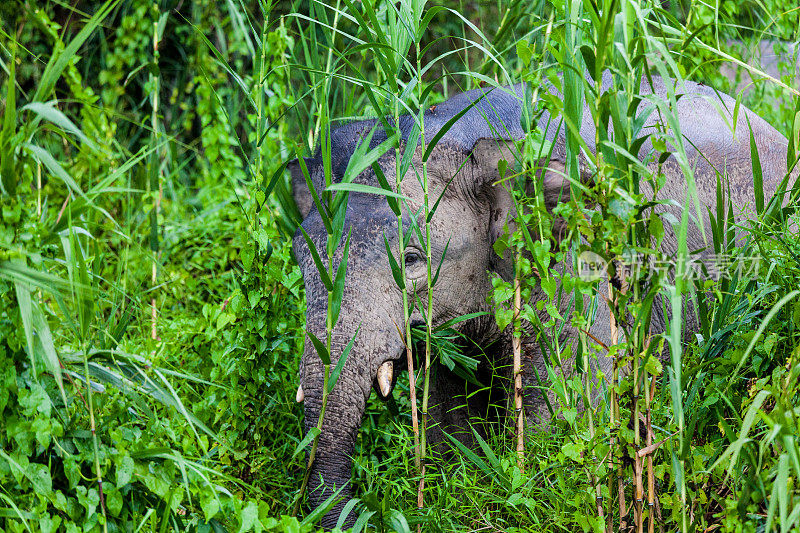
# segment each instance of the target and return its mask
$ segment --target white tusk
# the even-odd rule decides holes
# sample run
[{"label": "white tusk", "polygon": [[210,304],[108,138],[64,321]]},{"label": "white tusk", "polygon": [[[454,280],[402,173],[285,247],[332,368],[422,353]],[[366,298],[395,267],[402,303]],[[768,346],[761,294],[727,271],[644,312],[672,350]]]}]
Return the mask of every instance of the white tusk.
[{"label": "white tusk", "polygon": [[377,372],[377,380],[379,387],[382,396],[386,398],[391,394],[393,382],[393,361],[385,361],[379,368]]},{"label": "white tusk", "polygon": [[304,392],[301,384],[298,388],[296,396],[296,402],[303,402],[304,398]]}]

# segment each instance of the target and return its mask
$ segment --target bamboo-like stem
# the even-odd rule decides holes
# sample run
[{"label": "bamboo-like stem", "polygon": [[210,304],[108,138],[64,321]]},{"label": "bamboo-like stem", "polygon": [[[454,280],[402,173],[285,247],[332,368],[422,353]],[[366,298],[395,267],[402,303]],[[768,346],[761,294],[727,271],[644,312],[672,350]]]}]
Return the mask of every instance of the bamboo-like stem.
[{"label": "bamboo-like stem", "polygon": [[[634,507],[634,520],[638,533],[643,533],[643,511],[642,507],[643,501],[643,491],[642,474],[643,458],[639,457],[638,454],[634,454],[634,478],[635,482]],[[640,434],[639,411],[638,401],[639,399],[639,355],[634,360],[634,395],[633,399],[634,403],[634,441],[636,450],[640,449]]]},{"label": "bamboo-like stem", "polygon": [[[153,289],[153,294],[151,298],[151,339],[155,341],[158,337],[157,332],[157,319],[158,315],[155,289],[157,280],[159,249],[158,244],[158,217],[161,207],[161,164],[157,149],[153,154],[151,160],[157,169],[151,168],[150,190],[153,195],[153,212],[151,216],[155,221],[150,230],[156,234],[151,234],[151,243],[153,254],[151,277],[151,285]],[[159,126],[158,121],[160,80],[158,76],[151,74],[151,99],[152,105],[151,124],[154,146],[158,148],[159,136]],[[159,51],[158,16],[159,12],[158,3],[154,2],[154,9],[155,19],[153,23],[153,63],[158,66],[159,58]]]},{"label": "bamboo-like stem", "polygon": [[417,503],[418,508],[422,508],[424,505],[424,484],[425,464],[423,463],[421,467],[420,475],[420,479],[418,484]]},{"label": "bamboo-like stem", "polygon": [[[587,404],[588,426],[590,439],[594,439],[596,431],[594,423],[593,412],[590,404],[591,392],[590,365],[589,363],[587,333],[581,329],[579,336],[581,347],[584,382],[584,400]],[[602,523],[604,519],[603,499],[600,481],[595,473],[590,471],[590,482],[595,491],[595,499],[597,507],[597,512],[598,520]],[[609,522],[607,531],[611,531],[610,527],[611,513],[609,513],[608,518]],[[560,354],[560,348],[558,348],[558,340],[556,336],[556,344]]]},{"label": "bamboo-like stem", "polygon": [[[416,377],[413,353],[413,341],[411,329],[411,309],[409,299],[408,289],[405,282],[401,288],[404,317],[404,330],[407,365],[409,380],[409,397],[411,410],[412,430],[414,442],[414,464],[417,475],[422,475],[423,471],[422,460],[422,453],[420,441],[419,414],[417,404]],[[401,271],[401,279],[407,280],[406,267],[404,259],[405,251],[405,233],[403,223],[403,214],[402,203],[397,215],[398,237],[398,261]],[[401,173],[402,159],[402,153],[399,144],[395,149],[395,189],[398,194],[402,194],[402,181],[404,177]],[[400,110],[400,104],[399,99],[395,97],[393,109],[394,124],[399,124]],[[386,78],[390,79],[391,73],[386,72]]]},{"label": "bamboo-like stem", "polygon": [[[427,162],[422,160],[422,172],[424,211],[426,271],[427,304],[426,311],[425,362],[422,407],[422,419],[420,447],[422,466],[421,475],[424,479],[425,460],[427,455],[427,437],[426,432],[428,421],[428,414],[430,387],[431,347],[433,312],[433,287],[432,256],[429,195],[430,196]],[[422,77],[421,50],[419,39],[415,37],[416,65],[418,96],[420,105],[422,105],[423,89]],[[420,144],[422,153],[426,152],[426,143],[424,123],[424,111],[421,107],[419,112],[420,128]],[[421,480],[417,506],[421,509],[424,505],[424,496],[422,492],[424,485]],[[421,16],[422,12],[418,13],[414,9],[414,17]]]},{"label": "bamboo-like stem", "polygon": [[[638,450],[641,444],[640,429],[640,409],[639,400],[641,391],[640,378],[640,370],[641,358],[646,356],[649,343],[649,338],[645,338],[643,344],[642,349],[638,351],[640,330],[638,328],[634,333],[634,349],[637,349],[637,354],[633,361],[633,406],[634,428],[634,449]],[[643,533],[643,487],[642,476],[643,458],[638,456],[638,454],[634,454],[634,481],[635,485],[634,492],[634,521],[638,533]],[[639,302],[639,297],[638,284],[634,284],[634,299]]]},{"label": "bamboo-like stem", "polygon": [[[329,394],[330,358],[328,363],[323,362],[324,374],[323,378],[322,403],[316,427],[318,431],[313,440],[300,490],[293,508],[292,516],[296,516],[299,511],[303,495],[306,491],[312,467],[314,462],[325,415]],[[335,325],[333,319],[333,303],[334,295],[332,289],[327,291],[326,333],[325,338],[327,353],[331,358],[332,336],[332,330]],[[328,262],[327,266],[329,279],[336,279],[333,257],[338,241],[341,236],[329,232],[327,236],[326,251]],[[329,115],[327,107],[327,99],[319,104],[319,112],[317,116],[317,125],[315,131],[318,132],[323,119],[327,119]],[[332,49],[329,50],[325,73],[330,73]],[[339,0],[337,1],[336,15],[333,27],[335,33],[338,24]],[[331,184],[332,177],[326,172],[325,179],[326,188]],[[346,202],[341,207],[346,210]],[[340,268],[346,268],[346,265],[340,265]],[[262,40],[262,49],[265,44]]]},{"label": "bamboo-like stem", "polygon": [[[614,351],[610,396],[610,421],[613,436],[619,432],[620,424],[619,397],[616,390],[619,385],[619,351]],[[612,495],[614,491],[614,481],[616,480],[619,511],[619,529],[623,530],[626,526],[625,516],[626,512],[622,467],[621,462],[616,469],[616,474],[611,475],[609,481],[609,491]],[[616,297],[614,287],[609,280],[607,285],[608,289],[609,320],[610,340],[612,347],[618,343],[618,327],[614,312],[616,305]],[[612,453],[609,454],[609,470],[614,473],[613,464],[614,450],[619,444],[617,437],[612,436],[610,445]],[[613,530],[613,523],[609,525],[609,531]],[[613,520],[610,515],[609,521]]]},{"label": "bamboo-like stem", "polygon": [[[413,356],[413,343],[411,330],[409,300],[407,287],[404,285],[401,290],[403,300],[405,345],[409,380],[409,392],[411,408],[412,429],[414,441],[414,458],[415,468],[418,474],[422,474],[422,457],[420,445],[420,436],[416,389],[416,377]],[[405,252],[404,241],[404,232],[402,220],[402,208],[397,216],[399,261],[402,279],[406,279],[405,261],[403,259]],[[401,184],[402,178],[400,174],[401,156],[400,150],[398,146],[395,150],[396,174],[396,192],[401,193]],[[398,123],[399,109],[395,102],[395,123]]]},{"label": "bamboo-like stem", "polygon": [[[254,180],[257,187],[261,187],[263,180],[263,174],[264,156],[262,146],[263,146],[262,133],[266,131],[264,116],[264,90],[266,82],[266,61],[267,48],[265,45],[267,42],[267,31],[268,25],[265,21],[261,36],[258,80],[255,87],[256,91],[255,97],[256,107],[256,148],[255,152],[256,160],[254,172]],[[254,203],[253,219],[251,224],[254,230],[259,225],[260,221],[258,214],[259,205],[257,199]],[[283,18],[280,23],[283,27]],[[263,205],[267,206],[266,200]]]},{"label": "bamboo-like stem", "polygon": [[[151,299],[151,339],[156,340],[157,338],[157,310],[156,299],[154,295]],[[151,280],[151,284],[153,288],[156,286],[157,280],[157,260],[155,255],[154,257],[152,267]]]},{"label": "bamboo-like stem", "polygon": [[[648,533],[654,533],[654,529],[655,519],[654,514],[655,492],[655,486],[653,466],[653,459],[652,453],[647,456],[647,480],[648,487],[647,491],[648,505]],[[646,422],[646,432],[647,430],[646,442],[647,446],[652,446],[653,435],[651,413],[651,402],[653,401],[655,389],[655,378],[646,376],[645,380]]]},{"label": "bamboo-like stem", "polygon": [[513,320],[512,326],[513,328],[512,345],[513,353],[513,376],[515,420],[517,463],[520,471],[524,471],[524,461],[525,457],[524,442],[524,421],[522,375],[521,352],[521,326],[520,321],[521,299],[521,293],[520,274],[518,270],[519,264],[519,252],[515,252],[515,262],[517,269],[514,279]]},{"label": "bamboo-like stem", "polygon": [[41,168],[41,162],[37,162],[37,218],[41,218],[42,207],[41,194],[42,189]]},{"label": "bamboo-like stem", "polygon": [[[315,457],[319,439],[317,435],[313,440],[300,490],[294,504],[291,516],[296,516],[299,512],[303,494],[305,494],[308,484],[311,470]],[[327,391],[329,382],[330,370],[330,365],[326,364],[324,368],[323,387],[322,404],[316,427],[321,432],[328,397]]]},{"label": "bamboo-like stem", "polygon": [[[306,491],[311,471],[315,458],[319,440],[322,429],[329,393],[330,364],[323,363],[324,372],[323,379],[322,403],[316,427],[318,431],[313,440],[300,490],[293,508],[292,516],[296,516],[299,510],[303,495]],[[327,293],[326,334],[326,347],[330,358],[332,342],[333,316],[332,312],[334,295],[331,289]],[[335,279],[335,271],[333,267],[333,261],[332,254],[328,253],[328,274],[331,279]],[[335,237],[333,234],[328,234],[329,241]],[[326,250],[330,250],[334,247],[326,246]]]},{"label": "bamboo-like stem", "polygon": [[98,439],[96,433],[96,425],[93,407],[93,396],[88,365],[88,346],[85,342],[83,348],[84,356],[83,360],[84,364],[84,372],[87,389],[88,408],[90,421],[90,429],[92,436],[93,445],[95,474],[97,481],[100,504],[103,517],[103,532],[107,533],[108,530],[107,525],[108,520],[104,495],[102,474],[99,457],[99,448]]}]

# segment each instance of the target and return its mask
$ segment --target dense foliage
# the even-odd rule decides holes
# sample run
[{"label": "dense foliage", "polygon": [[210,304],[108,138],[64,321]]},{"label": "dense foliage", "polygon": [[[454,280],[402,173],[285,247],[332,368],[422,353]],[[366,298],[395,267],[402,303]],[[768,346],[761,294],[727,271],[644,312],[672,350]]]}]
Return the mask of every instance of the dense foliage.
[{"label": "dense foliage", "polygon": [[[118,0],[67,3],[14,0],[0,4],[0,178],[0,531],[180,530],[297,531],[314,529],[319,512],[290,516],[304,475],[302,409],[295,402],[296,372],[303,341],[303,281],[290,253],[295,220],[282,163],[315,147],[324,131],[339,120],[379,114],[365,86],[384,89],[414,108],[493,80],[538,81],[566,65],[600,61],[602,19],[585,16],[579,30],[564,21],[580,13],[646,10],[652,36],[678,39],[669,47],[676,72],[731,93],[748,74],[740,68],[732,81],[718,69],[733,57],[752,64],[751,43],[770,39],[785,59],[777,63],[783,81],[798,88],[790,64],[798,50],[800,11],[788,0],[651,3],[605,2],[527,2],[446,4],[463,17],[427,6],[427,26],[406,42],[392,2],[291,3]],[[756,531],[800,528],[800,425],[797,412],[800,344],[800,242],[793,227],[764,224],[753,230],[753,247],[738,253],[758,256],[758,278],[706,283],[697,290],[714,295],[703,314],[698,343],[685,348],[677,379],[654,361],[645,369],[658,385],[650,408],[662,447],[654,455],[659,498],[653,512],[665,529]],[[620,460],[620,479],[631,479],[630,458],[642,445],[637,434],[601,409],[597,421],[567,409],[549,433],[529,436],[525,472],[518,468],[510,436],[500,431],[479,455],[466,450],[455,459],[432,462],[426,472],[425,508],[417,509],[418,474],[413,465],[408,381],[388,404],[370,399],[354,462],[360,528],[407,530],[419,523],[424,530],[599,530],[606,526],[596,515],[598,489],[608,503],[615,495],[608,453]],[[800,131],[799,97],[779,85],[760,81],[742,99],[789,138]],[[612,241],[631,221],[611,208],[606,219],[590,221]],[[556,251],[541,244],[529,250],[518,234],[504,242],[546,265]],[[497,321],[509,325],[511,286],[496,279]],[[388,50],[405,46],[416,67],[387,72]],[[635,67],[641,69],[652,42],[641,38],[628,52]],[[714,244],[735,253],[722,216]],[[446,359],[453,346],[441,337],[439,358]],[[569,382],[563,394],[581,394],[581,382]],[[634,385],[623,381],[617,392],[624,397]],[[404,91],[415,80],[428,91]],[[580,225],[576,211],[559,213]],[[586,48],[573,48],[576,31]],[[402,16],[416,12],[400,1]],[[622,403],[623,416],[639,408]]]}]

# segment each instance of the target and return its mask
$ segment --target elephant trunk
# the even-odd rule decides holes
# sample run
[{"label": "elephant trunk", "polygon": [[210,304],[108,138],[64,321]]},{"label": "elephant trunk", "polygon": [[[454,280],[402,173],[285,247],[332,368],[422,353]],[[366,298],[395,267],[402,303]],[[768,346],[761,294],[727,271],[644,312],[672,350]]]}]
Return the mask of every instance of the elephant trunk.
[{"label": "elephant trunk", "polygon": [[[323,517],[322,526],[328,530],[334,527],[343,508],[351,497],[351,476],[356,437],[360,428],[367,400],[374,385],[384,398],[389,395],[395,379],[394,363],[406,352],[392,317],[402,316],[402,302],[389,292],[376,292],[362,283],[361,279],[373,280],[378,276],[369,270],[359,278],[346,280],[342,297],[341,317],[331,332],[331,372],[335,368],[346,347],[351,346],[339,377],[327,397],[322,425],[308,486],[310,508],[315,509],[333,494],[338,494],[338,503]],[[301,362],[300,377],[302,392],[297,396],[304,401],[305,428],[306,432],[317,426],[323,405],[324,366],[309,337]],[[306,279],[307,303],[306,330],[320,339],[326,338],[327,293],[321,285],[314,280]],[[347,270],[359,271],[359,265],[349,265]],[[344,524],[349,527],[355,520],[349,516]]]},{"label": "elephant trunk", "polygon": [[[357,435],[365,407],[365,398],[364,389],[369,390],[369,383],[358,383],[361,379],[357,372],[349,371],[347,363],[340,377],[327,399],[322,427],[308,483],[310,508],[315,509],[333,494],[338,492],[338,501],[334,506],[323,518],[321,524],[327,530],[332,529],[336,524],[343,508],[352,495],[351,484],[352,459]],[[307,432],[317,425],[322,407],[323,371],[316,355],[313,351],[309,356],[317,359],[312,372],[307,372],[303,385],[305,393],[305,428]],[[348,516],[345,527],[352,526],[354,519]]]}]

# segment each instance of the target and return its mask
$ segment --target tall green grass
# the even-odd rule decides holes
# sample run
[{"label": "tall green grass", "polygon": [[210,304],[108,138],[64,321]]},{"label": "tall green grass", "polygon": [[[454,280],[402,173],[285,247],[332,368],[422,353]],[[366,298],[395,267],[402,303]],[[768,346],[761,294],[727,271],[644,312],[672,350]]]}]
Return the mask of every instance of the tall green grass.
[{"label": "tall green grass", "polygon": [[[281,86],[283,57],[272,50],[286,45],[287,33],[271,23],[269,5],[257,13],[264,24],[251,36],[244,5],[231,4],[218,29],[203,22],[200,4],[177,13],[169,6],[136,0],[93,3],[84,12],[60,5],[19,6],[19,13],[2,8],[11,25],[2,27],[0,58],[4,70],[0,154],[2,173],[0,236],[0,434],[0,528],[8,531],[97,530],[247,530],[274,526],[275,504],[292,489],[269,480],[287,471],[269,460],[274,452],[290,459],[294,440],[271,438],[275,423],[293,425],[280,411],[293,403],[280,398],[284,355],[297,349],[292,332],[298,319],[297,280],[287,247],[276,251],[270,241],[279,239],[278,221],[261,214],[267,184],[240,170],[251,162],[278,159],[286,126],[277,123],[286,103],[271,96]],[[243,75],[233,91],[218,60],[239,56],[248,43],[261,54],[263,76]],[[189,59],[190,80],[171,69],[182,42],[173,38],[174,28],[202,52]],[[258,125],[235,106],[253,99],[250,90],[260,97]],[[253,144],[237,142],[237,128],[245,128]],[[230,36],[212,37],[226,24],[237,29]],[[219,46],[234,48],[208,50],[209,34]],[[203,124],[196,139],[187,123]],[[281,527],[300,527],[300,522],[286,518]],[[229,176],[232,181],[217,184],[211,176]],[[198,108],[187,107],[181,98],[191,98]],[[253,443],[271,442],[268,451]]]}]

